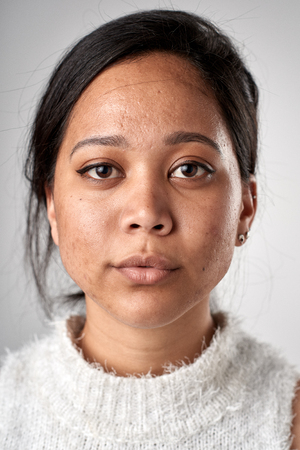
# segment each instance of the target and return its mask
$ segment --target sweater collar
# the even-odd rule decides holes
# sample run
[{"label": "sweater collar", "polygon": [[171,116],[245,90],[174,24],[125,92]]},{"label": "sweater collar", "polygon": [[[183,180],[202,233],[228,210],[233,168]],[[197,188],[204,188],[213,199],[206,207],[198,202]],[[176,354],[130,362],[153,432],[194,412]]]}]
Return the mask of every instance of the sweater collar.
[{"label": "sweater collar", "polygon": [[[99,365],[86,362],[72,341],[66,322],[58,322],[54,339],[47,355],[47,364],[51,371],[51,377],[47,377],[47,383],[44,387],[44,400],[48,402],[48,407],[54,409],[56,416],[68,426],[76,427],[88,436],[102,436],[106,440],[119,438],[123,442],[127,441],[131,443],[143,441],[174,442],[198,432],[221,419],[228,409],[234,410],[239,409],[241,399],[237,391],[232,371],[237,369],[233,364],[236,345],[236,324],[226,315],[219,313],[214,316],[218,328],[208,348],[191,364],[171,369],[169,373],[154,377],[150,375],[141,377],[120,377],[107,372]],[[72,332],[76,337],[76,328],[80,322],[79,318],[67,322]],[[60,404],[65,405],[62,411]]]}]

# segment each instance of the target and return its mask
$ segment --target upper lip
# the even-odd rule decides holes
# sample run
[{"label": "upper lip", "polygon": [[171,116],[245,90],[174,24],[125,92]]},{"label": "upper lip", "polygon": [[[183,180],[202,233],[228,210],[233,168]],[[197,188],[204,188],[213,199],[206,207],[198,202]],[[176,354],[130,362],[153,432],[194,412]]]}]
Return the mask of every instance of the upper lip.
[{"label": "upper lip", "polygon": [[152,268],[164,270],[174,270],[179,267],[166,258],[159,255],[150,255],[146,256],[140,255],[133,255],[123,260],[119,263],[114,265],[114,267],[119,268],[139,267]]}]

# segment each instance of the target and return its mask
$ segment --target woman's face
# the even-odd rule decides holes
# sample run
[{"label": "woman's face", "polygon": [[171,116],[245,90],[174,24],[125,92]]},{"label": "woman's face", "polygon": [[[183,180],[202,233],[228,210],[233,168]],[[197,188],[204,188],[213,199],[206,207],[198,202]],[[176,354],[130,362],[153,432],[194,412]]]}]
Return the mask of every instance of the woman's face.
[{"label": "woman's face", "polygon": [[94,80],[85,91],[74,108],[58,156],[53,187],[47,190],[48,214],[54,241],[59,247],[62,260],[68,273],[84,292],[88,301],[93,301],[117,320],[135,327],[154,328],[173,322],[201,303],[207,305],[211,291],[228,271],[238,234],[248,231],[254,212],[250,190],[241,181],[237,162],[229,134],[216,101],[211,91],[201,79],[197,70],[184,60],[173,55],[153,54],[134,61],[121,63],[107,69]]}]

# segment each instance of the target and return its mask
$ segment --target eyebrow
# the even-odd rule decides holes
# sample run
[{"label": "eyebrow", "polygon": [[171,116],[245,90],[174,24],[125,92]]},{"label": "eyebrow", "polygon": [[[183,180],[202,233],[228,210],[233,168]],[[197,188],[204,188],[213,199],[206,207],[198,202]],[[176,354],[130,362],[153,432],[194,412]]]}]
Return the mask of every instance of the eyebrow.
[{"label": "eyebrow", "polygon": [[102,146],[119,147],[126,148],[128,145],[128,143],[124,137],[120,135],[112,135],[110,136],[99,136],[88,138],[78,142],[73,148],[70,155],[70,159],[77,150],[83,147],[88,146]]},{"label": "eyebrow", "polygon": [[175,132],[170,135],[166,137],[164,141],[166,145],[174,145],[182,143],[195,142],[199,142],[208,145],[218,152],[222,157],[222,152],[219,146],[215,141],[200,133],[194,132]]},{"label": "eyebrow", "polygon": [[[219,146],[215,141],[200,133],[194,132],[188,132],[178,131],[166,136],[164,140],[164,144],[170,146],[179,144],[184,143],[193,142],[197,142],[205,144],[209,146],[218,152],[222,157],[222,152]],[[105,146],[126,148],[130,145],[123,135],[112,135],[110,136],[99,136],[88,138],[78,142],[73,148],[70,155],[70,159],[77,150],[83,147],[90,146]]]}]

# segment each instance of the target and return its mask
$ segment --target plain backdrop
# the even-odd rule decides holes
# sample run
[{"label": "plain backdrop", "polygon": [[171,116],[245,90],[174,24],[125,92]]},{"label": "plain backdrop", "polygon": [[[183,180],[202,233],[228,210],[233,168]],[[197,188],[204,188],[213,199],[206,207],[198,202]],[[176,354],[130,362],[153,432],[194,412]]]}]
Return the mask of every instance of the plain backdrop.
[{"label": "plain backdrop", "polygon": [[23,261],[26,185],[22,177],[22,165],[24,160],[26,133],[38,98],[51,72],[64,50],[81,37],[103,23],[120,16],[138,10],[157,8],[182,9],[210,18],[232,37],[238,45],[258,83],[261,95],[260,124],[260,166],[258,175],[259,191],[259,210],[251,238],[242,249],[237,249],[233,265],[217,294],[221,307],[231,310],[242,319],[245,328],[261,340],[269,342],[283,352],[300,369],[300,298],[299,293],[300,255],[300,157],[299,140],[300,118],[300,51],[300,0],[178,0],[174,1],[134,0],[2,0],[0,8],[1,57],[0,118],[0,204],[1,211],[0,234],[0,354],[5,353],[5,348],[16,349],[33,337],[47,332],[47,324],[37,302],[33,286],[24,275]]}]

